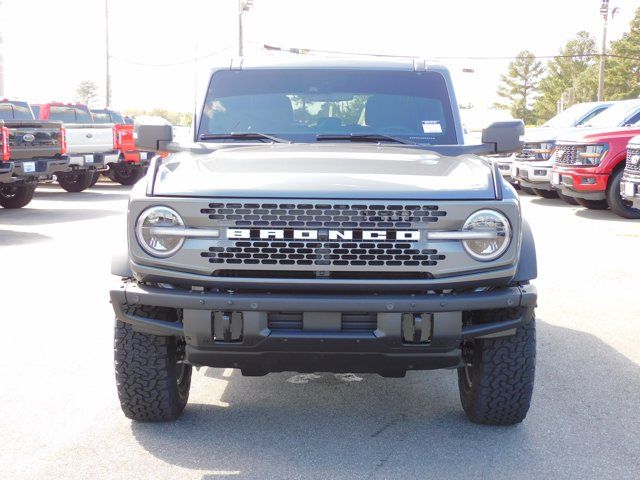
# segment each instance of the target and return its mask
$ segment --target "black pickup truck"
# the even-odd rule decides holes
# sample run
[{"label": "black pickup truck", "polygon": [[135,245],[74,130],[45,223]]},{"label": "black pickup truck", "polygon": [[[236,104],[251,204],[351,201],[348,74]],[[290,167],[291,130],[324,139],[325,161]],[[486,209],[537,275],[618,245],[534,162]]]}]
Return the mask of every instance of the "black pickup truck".
[{"label": "black pickup truck", "polygon": [[13,166],[11,175],[0,176],[0,206],[7,208],[20,208],[25,206],[31,201],[38,181],[52,178],[54,174],[69,171],[69,158],[65,155],[66,151],[65,133],[61,122],[35,120],[31,107],[26,101],[0,100],[0,127],[3,131],[3,146],[7,163],[11,162]]}]

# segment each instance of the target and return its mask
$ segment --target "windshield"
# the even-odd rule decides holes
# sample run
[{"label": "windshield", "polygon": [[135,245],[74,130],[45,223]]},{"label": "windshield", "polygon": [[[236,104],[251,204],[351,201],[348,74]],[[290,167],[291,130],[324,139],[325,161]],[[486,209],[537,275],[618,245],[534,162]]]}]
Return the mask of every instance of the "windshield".
[{"label": "windshield", "polygon": [[0,120],[33,120],[34,118],[33,114],[27,102],[0,102]]},{"label": "windshield", "polygon": [[299,69],[278,69],[271,70],[220,71],[213,76],[207,96],[199,129],[199,139],[204,135],[247,132],[267,133],[288,140],[306,142],[316,141],[316,135],[385,134],[425,144],[457,144],[457,139],[445,79],[437,72]]},{"label": "windshield", "polygon": [[564,128],[578,126],[598,115],[607,109],[609,105],[600,105],[596,106],[591,103],[580,103],[572,106],[555,116],[543,124],[542,127],[555,128]]},{"label": "windshield", "polygon": [[604,112],[584,124],[585,126],[601,128],[619,127],[632,122],[633,118],[640,109],[640,102],[634,101],[629,102],[620,102],[614,104]]},{"label": "windshield", "polygon": [[51,106],[50,110],[49,119],[52,120],[62,121],[64,123],[72,123],[89,124],[93,123],[91,115],[87,107],[77,106],[73,105],[71,106]]}]

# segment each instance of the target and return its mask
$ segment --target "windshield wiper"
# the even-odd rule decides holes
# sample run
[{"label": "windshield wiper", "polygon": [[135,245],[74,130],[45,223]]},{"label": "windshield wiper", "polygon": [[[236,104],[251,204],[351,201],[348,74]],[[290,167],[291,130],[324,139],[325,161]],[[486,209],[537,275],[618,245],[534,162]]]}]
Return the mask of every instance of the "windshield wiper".
[{"label": "windshield wiper", "polygon": [[227,139],[238,140],[249,140],[268,141],[276,143],[293,143],[291,141],[267,134],[256,132],[230,132],[232,133],[210,134],[203,134],[199,136],[199,140],[223,140]]},{"label": "windshield wiper", "polygon": [[401,138],[383,134],[369,133],[362,134],[352,133],[350,134],[320,134],[316,136],[316,141],[335,141],[344,140],[356,142],[380,142],[384,141],[405,144],[418,145],[418,143],[413,141]]}]

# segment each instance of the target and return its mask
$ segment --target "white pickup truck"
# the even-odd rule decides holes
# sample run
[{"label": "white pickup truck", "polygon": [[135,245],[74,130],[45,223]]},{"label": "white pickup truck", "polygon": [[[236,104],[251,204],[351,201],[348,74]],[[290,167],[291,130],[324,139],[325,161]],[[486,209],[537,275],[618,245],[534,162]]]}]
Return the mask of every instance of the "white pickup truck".
[{"label": "white pickup truck", "polygon": [[57,176],[58,182],[62,188],[70,192],[80,192],[95,184],[99,177],[101,171],[106,169],[109,163],[118,161],[119,153],[114,147],[114,125],[94,123],[92,115],[89,109],[86,105],[78,103],[48,103],[40,106],[39,115],[41,120],[57,120],[62,122],[66,131],[67,147],[67,153],[70,158],[70,171]]}]

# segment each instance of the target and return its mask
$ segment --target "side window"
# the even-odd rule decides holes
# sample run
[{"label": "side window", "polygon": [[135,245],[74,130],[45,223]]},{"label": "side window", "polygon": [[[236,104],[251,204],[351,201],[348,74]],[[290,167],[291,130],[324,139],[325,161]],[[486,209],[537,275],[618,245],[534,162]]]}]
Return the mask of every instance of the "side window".
[{"label": "side window", "polygon": [[76,120],[76,114],[75,109],[69,107],[61,106],[52,106],[50,110],[50,114],[49,116],[50,120],[54,120],[61,121],[65,123],[74,123]]},{"label": "side window", "polygon": [[578,123],[577,126],[583,125],[585,124],[594,117],[608,108],[607,106],[602,106],[593,110]]},{"label": "side window", "polygon": [[10,104],[0,104],[0,120],[12,120],[13,118],[13,106]]}]

